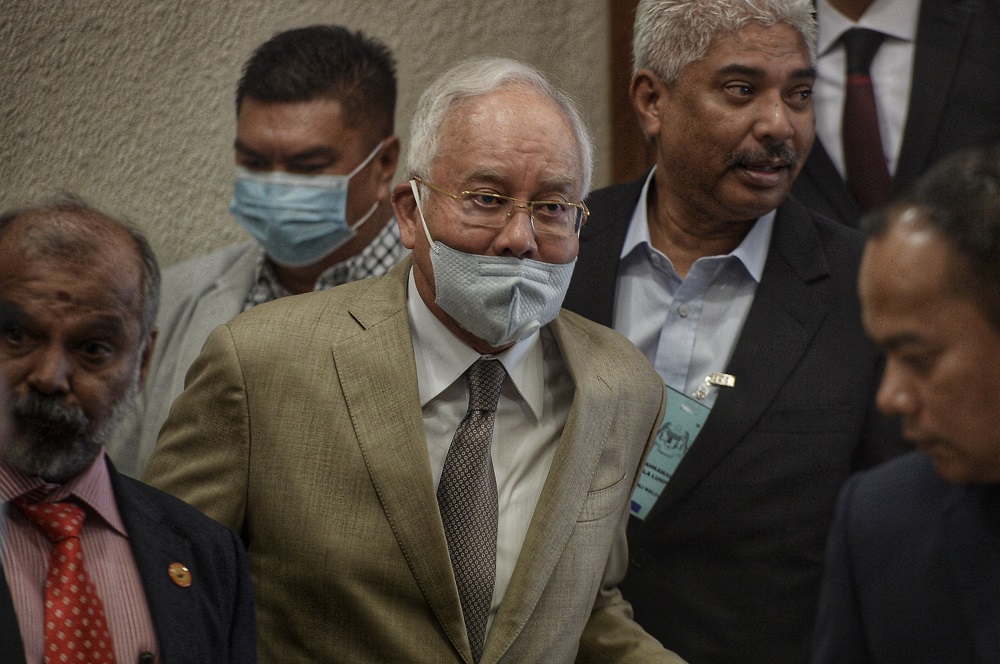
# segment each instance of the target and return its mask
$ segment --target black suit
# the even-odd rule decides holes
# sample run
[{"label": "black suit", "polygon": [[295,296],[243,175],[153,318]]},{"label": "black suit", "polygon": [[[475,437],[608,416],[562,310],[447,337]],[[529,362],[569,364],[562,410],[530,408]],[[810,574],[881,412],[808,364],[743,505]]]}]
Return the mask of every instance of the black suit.
[{"label": "black suit", "polygon": [[[142,581],[164,664],[243,664],[256,662],[254,602],[245,547],[233,532],[176,498],[118,473],[109,462],[109,470],[117,506],[129,536],[129,541]],[[23,647],[7,581],[0,565],[0,661],[4,664],[25,664]],[[189,587],[183,588],[174,583],[167,572],[169,564],[179,561],[191,570],[192,582]]]},{"label": "black suit", "polygon": [[851,479],[842,491],[831,533],[818,622],[815,664],[850,662],[856,664],[973,664],[1000,664],[1000,487],[959,486],[945,482],[936,473],[929,458],[918,451]]},{"label": "black suit", "polygon": [[[902,449],[897,427],[878,416],[872,402],[880,371],[879,355],[863,333],[854,284],[863,241],[857,232],[815,215],[791,200],[778,209],[764,273],[726,372],[735,375],[736,387],[722,389],[708,419],[645,522],[634,520],[630,529],[631,566],[621,590],[633,604],[637,621],[665,645],[693,663],[806,662],[819,588],[824,543],[838,489],[852,470],[878,462]],[[592,214],[581,235],[580,254],[564,307],[611,326],[620,251],[643,181],[639,181],[600,190],[587,199]]]},{"label": "black suit", "polygon": [[[916,39],[909,107],[893,182],[893,193],[899,193],[909,187],[917,177],[946,155],[960,148],[1000,142],[1000,48],[997,41],[1000,36],[1000,4],[995,0],[926,0],[921,3]],[[861,211],[818,138],[791,194],[809,208],[856,228]]]}]

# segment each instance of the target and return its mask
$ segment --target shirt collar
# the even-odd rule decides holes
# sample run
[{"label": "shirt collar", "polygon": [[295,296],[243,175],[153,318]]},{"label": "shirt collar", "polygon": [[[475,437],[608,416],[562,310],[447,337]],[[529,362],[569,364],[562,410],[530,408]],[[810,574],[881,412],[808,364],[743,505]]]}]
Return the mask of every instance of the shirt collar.
[{"label": "shirt collar", "polygon": [[121,535],[127,537],[126,531],[115,501],[104,451],[102,450],[88,468],[63,484],[48,483],[38,476],[29,477],[11,468],[4,463],[0,463],[0,496],[5,502],[24,495],[32,502],[59,502],[71,497],[90,507],[91,511],[101,517],[107,524]]},{"label": "shirt collar", "polygon": [[[760,217],[737,247],[727,255],[739,259],[753,279],[759,283],[761,279],[770,243],[776,212],[773,210]],[[638,203],[633,213],[620,257],[624,259],[638,247],[645,246],[652,250],[647,211],[648,194],[655,172],[655,166],[650,172],[642,188]]]},{"label": "shirt collar", "polygon": [[920,3],[909,0],[875,0],[856,24],[831,6],[828,0],[817,0],[816,5],[817,13],[816,18],[818,27],[817,44],[817,53],[823,55],[836,45],[842,34],[852,27],[862,27],[876,30],[901,41],[914,42],[916,37]]},{"label": "shirt collar", "polygon": [[[416,288],[412,267],[408,279],[407,306],[417,372],[420,401],[422,407],[459,379],[474,362],[483,356],[455,336],[426,305]],[[544,390],[543,355],[540,335],[538,331],[495,356],[503,365],[518,393],[531,410],[537,420],[541,418],[544,402]]]},{"label": "shirt collar", "polygon": [[[393,253],[400,245],[398,224],[393,217],[385,226],[376,237],[358,253],[325,269],[317,278],[313,287],[313,291],[321,291],[342,284],[383,273],[396,262]],[[290,293],[279,281],[264,248],[260,246],[253,282],[253,286],[244,305],[244,311],[256,305],[287,297]]]}]

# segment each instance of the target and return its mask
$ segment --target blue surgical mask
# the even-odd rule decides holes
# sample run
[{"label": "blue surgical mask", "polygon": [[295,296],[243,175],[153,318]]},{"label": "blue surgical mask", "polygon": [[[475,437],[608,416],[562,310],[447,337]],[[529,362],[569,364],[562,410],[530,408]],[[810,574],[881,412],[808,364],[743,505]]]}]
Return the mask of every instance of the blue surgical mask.
[{"label": "blue surgical mask", "polygon": [[280,172],[258,173],[236,166],[234,194],[229,210],[245,230],[251,233],[264,248],[270,258],[280,265],[291,267],[300,267],[313,264],[330,255],[355,236],[357,228],[370,218],[379,205],[377,201],[352,227],[347,224],[346,212],[349,181],[371,161],[383,145],[383,140],[350,174],[309,176]]},{"label": "blue surgical mask", "polygon": [[576,261],[563,264],[556,264],[510,256],[487,256],[462,252],[432,239],[424,219],[416,183],[411,180],[410,185],[416,199],[418,213],[426,236],[431,248],[430,257],[435,283],[435,302],[463,328],[495,348],[524,339],[557,317],[568,287]]}]

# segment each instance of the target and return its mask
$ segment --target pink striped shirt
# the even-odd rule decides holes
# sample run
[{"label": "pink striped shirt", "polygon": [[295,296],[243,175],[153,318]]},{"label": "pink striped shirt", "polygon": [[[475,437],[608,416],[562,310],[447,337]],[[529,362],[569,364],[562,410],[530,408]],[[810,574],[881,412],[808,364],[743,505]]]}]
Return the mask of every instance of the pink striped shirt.
[{"label": "pink striped shirt", "polygon": [[[151,653],[160,662],[154,627],[139,573],[132,555],[126,531],[115,502],[103,451],[89,468],[63,485],[50,484],[37,477],[27,477],[0,463],[0,497],[5,503],[19,496],[26,496],[29,501],[53,502],[69,500],[85,507],[86,519],[80,535],[87,570],[103,603],[114,646],[117,663],[128,664],[137,661],[142,653]],[[43,662],[44,638],[44,588],[52,545],[48,537],[16,508],[9,506],[4,521],[3,563],[25,649],[26,662]]]}]

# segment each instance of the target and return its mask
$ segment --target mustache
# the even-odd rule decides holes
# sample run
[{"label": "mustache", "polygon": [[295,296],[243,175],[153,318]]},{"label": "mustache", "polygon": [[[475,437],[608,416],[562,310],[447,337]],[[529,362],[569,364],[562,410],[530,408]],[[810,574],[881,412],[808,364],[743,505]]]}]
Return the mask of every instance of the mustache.
[{"label": "mustache", "polygon": [[11,412],[18,424],[44,435],[67,436],[81,436],[86,432],[90,424],[89,419],[81,408],[67,405],[59,398],[36,393],[30,393],[23,395],[12,395],[10,400]]},{"label": "mustache", "polygon": [[776,160],[784,162],[793,170],[798,167],[799,159],[798,152],[785,143],[779,143],[761,149],[737,151],[729,154],[726,159],[726,167],[748,167],[753,164],[758,164],[762,162],[771,162]]}]

